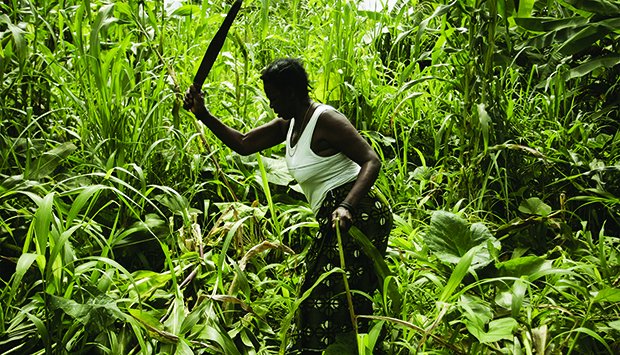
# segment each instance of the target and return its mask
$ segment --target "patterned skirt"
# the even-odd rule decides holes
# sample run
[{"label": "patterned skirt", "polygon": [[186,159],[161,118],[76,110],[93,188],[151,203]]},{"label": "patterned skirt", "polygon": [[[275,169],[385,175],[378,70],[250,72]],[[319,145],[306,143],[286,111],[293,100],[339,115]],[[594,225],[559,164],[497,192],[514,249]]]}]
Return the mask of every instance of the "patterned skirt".
[{"label": "patterned skirt", "polygon": [[[322,281],[312,292],[308,298],[301,303],[297,320],[297,329],[295,337],[295,348],[305,354],[319,353],[335,341],[337,336],[352,332],[354,328],[351,320],[342,273],[334,273]],[[310,289],[321,275],[335,267],[340,267],[340,258],[336,230],[332,228],[331,214],[346,197],[353,185],[352,182],[333,189],[327,195],[316,217],[319,224],[319,231],[308,251],[306,259],[306,272],[300,295]],[[353,294],[353,307],[356,315],[373,315],[372,300],[362,295],[358,291],[371,296],[378,286],[378,277],[373,262],[353,238],[346,233],[341,233],[348,284]],[[392,226],[392,215],[388,202],[380,191],[374,185],[369,192],[359,203],[352,215],[353,225],[363,232],[383,256],[387,246],[388,237]],[[368,323],[358,322],[358,332],[367,332]]]}]

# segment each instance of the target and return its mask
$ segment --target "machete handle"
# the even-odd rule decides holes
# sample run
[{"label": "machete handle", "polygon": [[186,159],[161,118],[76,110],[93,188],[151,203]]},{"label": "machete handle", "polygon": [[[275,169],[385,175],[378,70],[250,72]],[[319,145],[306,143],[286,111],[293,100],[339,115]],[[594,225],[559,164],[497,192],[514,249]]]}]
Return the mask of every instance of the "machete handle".
[{"label": "machete handle", "polygon": [[[188,93],[184,94],[186,95],[192,92],[192,86],[194,89],[192,94],[192,98],[195,95],[201,95],[201,91],[200,89],[196,89],[197,85],[195,82],[188,90]],[[192,103],[186,102],[184,98],[183,103],[183,108],[186,110],[190,111],[193,106]]]}]

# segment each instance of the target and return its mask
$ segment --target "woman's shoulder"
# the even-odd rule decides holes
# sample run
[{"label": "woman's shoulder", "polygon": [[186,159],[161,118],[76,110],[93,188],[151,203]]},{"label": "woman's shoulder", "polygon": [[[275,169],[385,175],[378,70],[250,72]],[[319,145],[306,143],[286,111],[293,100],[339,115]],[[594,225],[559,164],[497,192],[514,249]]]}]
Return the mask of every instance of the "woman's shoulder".
[{"label": "woman's shoulder", "polygon": [[349,122],[346,116],[338,110],[332,106],[325,104],[321,104],[321,106],[317,109],[321,111],[319,115],[323,124],[328,124],[343,123],[343,121]]},{"label": "woman's shoulder", "polygon": [[345,115],[333,107],[326,104],[318,117],[315,130],[317,130],[323,134],[331,135],[335,135],[337,136],[343,133],[352,129],[353,127],[351,123]]},{"label": "woman's shoulder", "polygon": [[317,107],[317,110],[322,114],[326,112],[341,114],[337,109],[332,106],[328,104],[319,103]]}]

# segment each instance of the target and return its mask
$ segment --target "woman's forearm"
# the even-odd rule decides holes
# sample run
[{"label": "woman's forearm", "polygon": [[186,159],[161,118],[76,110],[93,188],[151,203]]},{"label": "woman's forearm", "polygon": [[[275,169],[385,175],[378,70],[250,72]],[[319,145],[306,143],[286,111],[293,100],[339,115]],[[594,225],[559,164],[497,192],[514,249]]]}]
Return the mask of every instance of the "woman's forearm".
[{"label": "woman's forearm", "polygon": [[207,110],[197,112],[195,116],[227,146],[238,154],[245,155],[251,154],[243,143],[245,135],[237,130],[226,125],[219,119],[213,115]]},{"label": "woman's forearm", "polygon": [[353,209],[355,209],[359,201],[366,195],[373,185],[379,174],[381,163],[379,159],[372,159],[362,165],[356,181],[344,201],[346,203],[351,205]]}]

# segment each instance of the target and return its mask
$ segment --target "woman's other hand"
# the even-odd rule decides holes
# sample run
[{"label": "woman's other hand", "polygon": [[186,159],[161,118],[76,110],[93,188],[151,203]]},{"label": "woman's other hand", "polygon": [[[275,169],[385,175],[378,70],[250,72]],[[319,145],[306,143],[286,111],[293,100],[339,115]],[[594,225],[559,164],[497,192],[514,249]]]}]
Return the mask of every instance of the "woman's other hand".
[{"label": "woman's other hand", "polygon": [[350,211],[344,207],[340,206],[333,211],[332,216],[332,228],[336,229],[336,223],[338,223],[340,231],[345,232],[351,227],[352,223],[352,216]]}]

